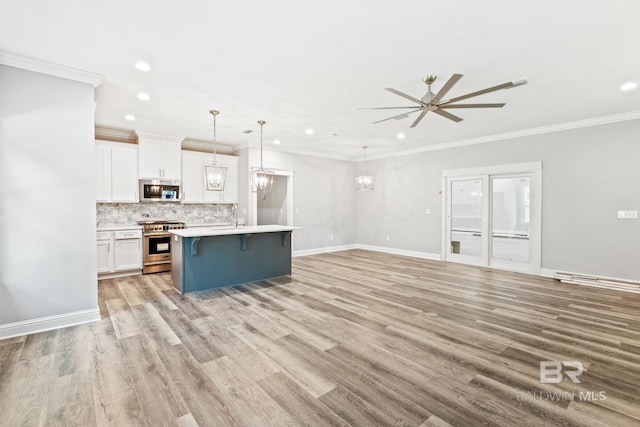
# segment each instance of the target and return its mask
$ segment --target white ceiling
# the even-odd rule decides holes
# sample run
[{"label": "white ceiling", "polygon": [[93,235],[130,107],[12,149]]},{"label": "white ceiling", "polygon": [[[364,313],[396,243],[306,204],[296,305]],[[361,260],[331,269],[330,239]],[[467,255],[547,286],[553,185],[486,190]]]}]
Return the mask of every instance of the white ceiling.
[{"label": "white ceiling", "polygon": [[[637,0],[562,0],[525,1],[515,0],[402,1],[362,0],[309,2],[290,0],[244,1],[187,0],[183,1],[79,0],[0,0],[0,50],[105,75],[104,83],[96,89],[96,125],[104,127],[142,131],[200,140],[212,140],[212,119],[207,110],[218,109],[218,142],[240,147],[259,144],[258,119],[265,119],[264,140],[269,149],[276,138],[282,142],[278,149],[352,159],[360,158],[363,144],[370,146],[368,153],[374,156],[640,110],[640,90],[622,93],[618,87],[628,80],[640,81],[640,56],[638,52],[640,4]],[[458,124],[431,113],[414,129],[408,128],[414,119],[392,120],[375,125],[370,123],[398,113],[394,111],[358,111],[359,107],[400,106],[411,103],[382,89],[389,86],[420,98],[427,90],[421,78],[429,73],[439,76],[433,88],[435,93],[454,72],[465,76],[447,95],[451,97],[526,77],[531,84],[474,98],[472,102],[507,102],[503,109],[455,110],[464,120]],[[154,68],[146,74],[134,69],[135,61],[145,60]],[[144,102],[136,98],[137,92],[147,92],[152,100]],[[134,122],[124,120],[125,113],[137,116]],[[400,131],[407,135],[403,141],[395,137]],[[306,128],[314,128],[314,135],[305,135]]]}]

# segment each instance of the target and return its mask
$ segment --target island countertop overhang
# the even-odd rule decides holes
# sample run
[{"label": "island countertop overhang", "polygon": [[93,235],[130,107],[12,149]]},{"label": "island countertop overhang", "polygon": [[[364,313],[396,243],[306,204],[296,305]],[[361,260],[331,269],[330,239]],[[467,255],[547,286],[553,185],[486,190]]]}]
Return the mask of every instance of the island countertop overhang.
[{"label": "island countertop overhang", "polygon": [[292,231],[301,229],[301,227],[274,225],[261,225],[257,226],[243,226],[235,228],[229,228],[201,227],[173,230],[169,230],[170,233],[183,237],[194,237],[217,236],[244,234],[269,233],[273,232]]}]

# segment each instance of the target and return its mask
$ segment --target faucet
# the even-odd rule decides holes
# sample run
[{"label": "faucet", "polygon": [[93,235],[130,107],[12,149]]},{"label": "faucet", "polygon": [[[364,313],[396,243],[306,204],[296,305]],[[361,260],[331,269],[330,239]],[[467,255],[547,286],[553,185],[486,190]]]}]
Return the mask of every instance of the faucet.
[{"label": "faucet", "polygon": [[233,217],[232,222],[233,225],[237,230],[238,226],[238,203],[234,203],[232,209],[232,213]]}]

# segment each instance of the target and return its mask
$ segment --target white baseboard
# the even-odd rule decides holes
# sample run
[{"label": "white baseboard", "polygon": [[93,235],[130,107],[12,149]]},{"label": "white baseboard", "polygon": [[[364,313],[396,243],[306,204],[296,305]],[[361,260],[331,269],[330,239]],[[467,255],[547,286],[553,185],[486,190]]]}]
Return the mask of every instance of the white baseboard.
[{"label": "white baseboard", "polygon": [[0,340],[40,332],[67,327],[71,326],[100,320],[100,315],[99,308],[94,309],[79,311],[58,315],[39,318],[0,325]]},{"label": "white baseboard", "polygon": [[416,251],[406,250],[394,248],[359,244],[355,246],[359,249],[367,250],[386,253],[405,256],[438,261],[441,261],[442,259],[440,254],[429,253]]},{"label": "white baseboard", "polygon": [[544,277],[555,278],[556,273],[562,273],[569,274],[577,276],[587,276],[596,278],[600,280],[609,281],[619,282],[631,284],[640,285],[640,281],[622,278],[613,277],[605,276],[600,276],[596,274],[579,273],[570,271],[563,270],[547,269],[541,269],[540,275]]},{"label": "white baseboard", "polygon": [[353,244],[349,245],[345,245],[339,246],[318,248],[307,250],[294,251],[293,256],[295,257],[312,255],[357,249],[367,250],[392,254],[439,261],[441,260],[441,254],[436,254],[385,247],[359,244]]},{"label": "white baseboard", "polygon": [[345,245],[328,247],[317,248],[305,250],[293,251],[293,257],[307,256],[312,255],[327,253],[342,251],[356,249],[358,248],[358,245],[353,244],[349,245]]},{"label": "white baseboard", "polygon": [[138,270],[132,270],[120,272],[106,273],[102,273],[98,274],[98,280],[108,279],[115,278],[131,276],[142,275],[142,269]]}]

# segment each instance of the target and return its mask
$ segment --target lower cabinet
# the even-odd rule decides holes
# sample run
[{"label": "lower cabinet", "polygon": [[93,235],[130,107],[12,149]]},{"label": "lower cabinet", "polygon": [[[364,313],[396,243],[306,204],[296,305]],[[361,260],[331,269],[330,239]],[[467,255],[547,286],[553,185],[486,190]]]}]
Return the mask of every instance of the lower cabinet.
[{"label": "lower cabinet", "polygon": [[114,262],[113,251],[114,249],[113,232],[97,232],[97,274],[104,273],[114,272]]},{"label": "lower cabinet", "polygon": [[114,231],[103,231],[97,233],[97,244],[98,266],[97,270],[98,274],[107,274],[142,269],[142,234],[141,230],[116,230]]}]

